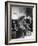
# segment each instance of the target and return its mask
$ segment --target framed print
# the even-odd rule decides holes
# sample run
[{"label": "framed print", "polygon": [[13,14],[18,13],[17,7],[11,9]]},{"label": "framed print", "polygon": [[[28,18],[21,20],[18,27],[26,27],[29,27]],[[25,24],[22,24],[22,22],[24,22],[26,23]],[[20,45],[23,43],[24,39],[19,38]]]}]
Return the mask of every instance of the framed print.
[{"label": "framed print", "polygon": [[37,3],[32,3],[28,2],[30,3],[26,2],[16,2],[12,1],[9,1],[5,2],[5,44],[14,44],[27,43],[33,43],[37,42]]}]

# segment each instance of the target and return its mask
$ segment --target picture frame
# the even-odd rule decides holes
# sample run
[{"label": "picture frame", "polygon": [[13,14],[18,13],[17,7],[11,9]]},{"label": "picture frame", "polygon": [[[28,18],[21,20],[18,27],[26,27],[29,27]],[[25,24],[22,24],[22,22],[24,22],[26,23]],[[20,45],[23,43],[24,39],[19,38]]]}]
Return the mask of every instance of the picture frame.
[{"label": "picture frame", "polygon": [[[16,1],[14,2],[14,1],[7,1],[5,2],[5,44],[10,45],[10,44],[23,44],[24,43],[25,44],[25,43],[36,43],[37,42],[37,3],[32,3],[32,2],[30,3],[30,2],[16,2]],[[24,25],[23,28],[20,29],[19,24],[18,23],[20,23],[20,24],[22,23],[23,25],[24,23],[22,23],[25,20],[25,22],[26,24],[25,24],[25,28],[24,28]],[[17,26],[14,26],[14,22]],[[21,19],[18,19],[18,18],[22,17]],[[31,24],[30,28],[28,25],[30,25]],[[26,20],[29,19],[28,21]],[[26,18],[24,19],[24,17]],[[30,20],[30,22],[28,22]],[[31,21],[33,21],[31,22]],[[18,17],[17,16],[18,16]],[[23,16],[23,17],[22,16]],[[19,29],[20,29],[20,30]],[[19,32],[20,31],[20,32]]]}]

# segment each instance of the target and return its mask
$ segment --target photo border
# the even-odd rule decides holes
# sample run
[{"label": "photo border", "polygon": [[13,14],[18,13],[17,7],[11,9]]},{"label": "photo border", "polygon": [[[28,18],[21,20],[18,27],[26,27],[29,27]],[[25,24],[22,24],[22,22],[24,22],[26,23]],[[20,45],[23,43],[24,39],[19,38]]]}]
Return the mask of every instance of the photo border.
[{"label": "photo border", "polygon": [[[5,4],[5,43],[6,45],[17,44],[24,44],[27,43],[25,44],[30,43],[37,43],[37,3],[28,2],[24,2],[12,1],[6,1]],[[15,3],[26,4],[32,4],[36,5],[36,41],[27,42],[23,42],[15,43],[8,43],[8,7],[8,3]],[[7,21],[7,30],[6,27],[6,22]],[[6,20],[6,16],[7,16],[7,20]],[[6,33],[6,31],[7,31],[7,32]],[[7,14],[7,15],[6,15],[6,14]]]}]

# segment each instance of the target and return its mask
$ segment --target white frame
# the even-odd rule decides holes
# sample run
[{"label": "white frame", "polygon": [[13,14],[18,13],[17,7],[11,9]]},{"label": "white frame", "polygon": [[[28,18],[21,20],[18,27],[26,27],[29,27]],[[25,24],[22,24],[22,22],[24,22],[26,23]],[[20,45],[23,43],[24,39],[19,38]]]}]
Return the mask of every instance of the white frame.
[{"label": "white frame", "polygon": [[[23,2],[18,2],[16,3],[16,2],[6,2],[7,5],[6,5],[7,8],[6,9],[8,10],[6,10],[6,22],[8,21],[8,26],[6,26],[6,29],[8,29],[8,31],[7,30],[4,31],[6,32],[6,37],[5,37],[7,41],[7,44],[13,43],[14,44],[14,43],[22,43],[23,42],[24,43],[25,42],[25,43],[32,43],[37,41],[37,37],[36,36],[37,34],[36,33],[37,33],[37,31],[36,28],[37,26],[36,26],[37,24],[36,24],[36,16],[37,16],[36,10],[37,10],[36,7],[37,7],[37,4],[36,3],[23,3]],[[29,37],[33,39],[30,40],[28,36],[25,37],[28,38],[29,40],[26,39],[26,40],[22,38],[21,39],[11,39],[11,34],[10,34],[11,33],[11,29],[10,28],[11,28],[11,25],[10,25],[11,23],[10,22],[11,22],[11,16],[10,16],[11,14],[10,13],[11,13],[11,11],[10,12],[11,8],[10,9],[11,5],[17,5],[17,6],[29,6],[29,7],[35,7],[33,8],[33,33],[32,36]],[[7,16],[9,17],[7,18]],[[7,11],[9,11],[7,12]],[[7,28],[7,27],[9,27]],[[7,23],[6,23],[7,24]],[[10,31],[10,32],[9,31]],[[7,36],[8,35],[8,36]],[[6,37],[7,37],[7,38]]]}]

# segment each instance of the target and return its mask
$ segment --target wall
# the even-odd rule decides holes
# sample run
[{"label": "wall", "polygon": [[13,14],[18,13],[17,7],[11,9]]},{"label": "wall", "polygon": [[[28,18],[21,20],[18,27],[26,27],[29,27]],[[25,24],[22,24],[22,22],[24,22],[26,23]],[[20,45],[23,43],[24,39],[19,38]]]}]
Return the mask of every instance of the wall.
[{"label": "wall", "polygon": [[[5,46],[5,1],[7,0],[0,0],[0,46]],[[38,46],[38,43],[34,43],[30,44],[26,44],[14,45],[15,46]],[[18,0],[16,1],[21,1],[24,2],[22,1],[29,2],[34,2],[38,3],[38,0]],[[12,0],[15,1],[17,0]],[[37,17],[38,19],[38,16]],[[37,23],[38,23],[38,22],[37,21]],[[37,27],[38,27],[38,26],[37,25]],[[10,46],[11,46],[11,45],[10,44]]]}]

